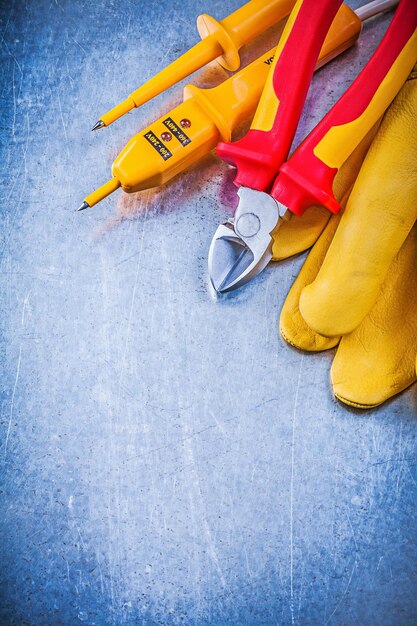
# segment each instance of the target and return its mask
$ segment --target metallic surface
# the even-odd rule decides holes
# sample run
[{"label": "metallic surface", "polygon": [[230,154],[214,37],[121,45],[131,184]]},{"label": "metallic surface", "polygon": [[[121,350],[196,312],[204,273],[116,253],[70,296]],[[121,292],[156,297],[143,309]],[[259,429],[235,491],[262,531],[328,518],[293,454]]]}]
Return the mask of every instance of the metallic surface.
[{"label": "metallic surface", "polygon": [[105,125],[103,121],[102,120],[98,120],[93,126],[91,130],[94,131],[103,128]]},{"label": "metallic surface", "polygon": [[89,204],[87,202],[83,201],[83,203],[78,207],[77,211],[82,211],[88,208],[90,208]]},{"label": "metallic surface", "polygon": [[[195,16],[203,10],[221,18],[239,6],[238,0],[206,0],[204,6],[188,0],[126,2],[71,0],[12,1],[1,5],[1,206],[1,535],[0,540],[1,624],[192,625],[409,625],[417,623],[416,576],[416,387],[381,408],[365,413],[345,408],[332,399],[328,377],[332,354],[304,355],[284,344],[277,331],[280,308],[302,261],[301,257],[270,267],[243,289],[217,299],[210,289],[206,266],[207,251],[216,226],[234,212],[229,200],[236,197],[227,167],[212,156],[164,188],[127,197],[120,190],[89,212],[75,213],[78,200],[108,176],[111,162],[130,137],[181,100],[177,87],[99,133],[90,133],[91,120],[196,42]],[[374,49],[390,19],[386,15],[366,25],[359,45],[315,76],[298,137],[298,142],[340,95]],[[212,85],[225,71],[210,67],[195,78],[199,85]]]}]

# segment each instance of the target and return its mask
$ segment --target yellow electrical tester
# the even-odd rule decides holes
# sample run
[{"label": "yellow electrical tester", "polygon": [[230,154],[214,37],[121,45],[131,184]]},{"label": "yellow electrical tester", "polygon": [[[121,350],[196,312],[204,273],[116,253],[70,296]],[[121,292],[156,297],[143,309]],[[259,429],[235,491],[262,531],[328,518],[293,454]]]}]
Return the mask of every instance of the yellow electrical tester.
[{"label": "yellow electrical tester", "polygon": [[[233,130],[243,121],[247,119],[254,113],[267,77],[274,51],[270,50],[262,56],[215,88],[203,89],[188,85],[184,91],[184,102],[132,138],[115,160],[112,167],[113,178],[97,190],[86,197],[79,210],[85,209],[94,205],[121,186],[125,192],[135,192],[162,185],[179,173],[194,164],[216,146],[219,141],[230,141]],[[355,12],[345,5],[342,5],[331,27],[320,54],[318,68],[354,44],[361,32],[362,22]]]},{"label": "yellow electrical tester", "polygon": [[230,15],[220,21],[206,14],[200,15],[197,19],[197,29],[202,40],[180,57],[130,94],[125,100],[103,115],[93,127],[93,131],[107,126],[134,108],[140,106],[205,65],[216,59],[226,70],[235,71],[240,67],[239,49],[288,15],[293,7],[295,0],[251,0]]}]

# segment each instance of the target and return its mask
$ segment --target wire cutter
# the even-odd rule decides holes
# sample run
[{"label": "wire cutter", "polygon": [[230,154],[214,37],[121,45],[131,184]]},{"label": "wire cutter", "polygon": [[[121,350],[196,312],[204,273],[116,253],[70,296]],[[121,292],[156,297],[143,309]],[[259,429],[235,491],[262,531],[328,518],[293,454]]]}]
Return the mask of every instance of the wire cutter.
[{"label": "wire cutter", "polygon": [[348,89],[288,160],[288,155],[317,59],[318,52],[338,6],[335,0],[300,0],[294,7],[278,47],[274,65],[268,77],[251,129],[239,142],[218,144],[217,153],[225,160],[237,167],[235,184],[239,186],[239,203],[234,218],[219,226],[212,240],[209,252],[209,276],[217,292],[227,292],[240,287],[264,269],[272,257],[273,233],[288,216],[288,210],[300,217],[309,206],[320,204],[336,214],[341,208],[333,194],[332,185],[337,171],[367,133],[383,114],[397,93],[417,60],[417,13],[415,0],[402,0],[384,37],[368,63]]}]

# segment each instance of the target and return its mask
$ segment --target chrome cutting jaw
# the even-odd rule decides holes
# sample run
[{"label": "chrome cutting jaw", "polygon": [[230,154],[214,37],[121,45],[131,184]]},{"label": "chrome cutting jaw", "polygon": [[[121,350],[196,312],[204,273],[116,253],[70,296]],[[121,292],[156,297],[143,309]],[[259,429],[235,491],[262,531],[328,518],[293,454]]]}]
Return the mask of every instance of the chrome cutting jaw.
[{"label": "chrome cutting jaw", "polygon": [[272,258],[272,248],[273,240],[271,235],[288,209],[266,193],[245,187],[241,187],[238,192],[239,198],[239,204],[234,217],[218,227],[213,237],[209,250],[208,263],[210,279],[216,291],[222,293],[239,288],[263,270]]}]

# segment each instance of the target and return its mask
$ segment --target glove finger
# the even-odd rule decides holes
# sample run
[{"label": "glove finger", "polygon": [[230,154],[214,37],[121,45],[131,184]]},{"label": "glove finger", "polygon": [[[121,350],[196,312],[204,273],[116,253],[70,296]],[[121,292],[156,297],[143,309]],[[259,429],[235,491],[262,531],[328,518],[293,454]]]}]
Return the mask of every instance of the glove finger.
[{"label": "glove finger", "polygon": [[[285,341],[295,347],[308,351],[320,351],[332,348],[340,342],[338,337],[327,338],[317,333],[308,326],[301,314],[299,308],[300,296],[305,286],[313,282],[319,271],[340,221],[340,215],[334,215],[328,218],[326,226],[308,256],[289,292],[282,309],[280,319],[280,332]],[[344,196],[341,196],[341,206],[344,207],[349,197],[350,188],[346,188]],[[331,215],[326,211],[327,215]]]},{"label": "glove finger", "polygon": [[357,329],[342,338],[331,368],[331,377],[334,393],[343,403],[362,408],[370,408],[379,404],[405,389],[417,379],[416,370],[417,336],[417,269],[416,265],[417,253],[417,225],[412,230],[392,265],[383,286],[380,296],[372,309]]},{"label": "glove finger", "polygon": [[329,212],[323,207],[317,206],[313,206],[306,211],[303,217],[291,215],[288,221],[283,222],[273,236],[272,261],[279,261],[304,251],[311,247],[318,239],[326,226],[330,217]]},{"label": "glove finger", "polygon": [[334,347],[339,342],[339,338],[326,338],[315,332],[308,326],[299,311],[299,303],[300,295],[306,284],[312,282],[316,276],[323,261],[338,225],[341,218],[337,215],[332,216],[323,232],[311,251],[308,256],[295,281],[290,290],[283,306],[280,317],[280,331],[283,338],[290,344],[298,348],[308,351],[319,351],[328,349]]},{"label": "glove finger", "polygon": [[[282,223],[273,236],[272,260],[278,261],[300,253],[309,248],[315,243],[323,231],[330,218],[330,213],[322,206],[313,206],[308,209],[302,217],[291,214],[288,220]],[[372,130],[368,133],[349,158],[340,169],[334,181],[334,194],[339,201],[346,196],[347,190],[351,189],[360,169],[366,154],[379,126],[379,121]]]},{"label": "glove finger", "polygon": [[349,199],[346,210],[316,280],[303,290],[300,299],[300,311],[307,323],[317,332],[325,336],[335,336],[347,334],[359,325],[374,303],[393,259],[397,254],[417,217],[417,177],[416,173],[417,153],[417,81],[411,80],[406,83],[383,119],[377,135],[366,157]]}]

